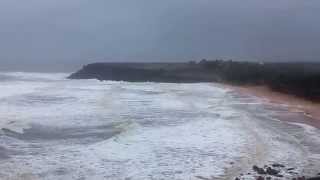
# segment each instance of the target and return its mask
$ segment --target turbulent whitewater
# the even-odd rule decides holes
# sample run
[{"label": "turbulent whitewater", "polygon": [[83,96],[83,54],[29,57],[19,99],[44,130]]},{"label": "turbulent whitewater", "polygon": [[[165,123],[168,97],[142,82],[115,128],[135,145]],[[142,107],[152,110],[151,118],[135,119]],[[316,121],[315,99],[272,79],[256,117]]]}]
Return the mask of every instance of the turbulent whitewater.
[{"label": "turbulent whitewater", "polygon": [[159,179],[181,180],[192,179],[231,179],[241,173],[246,172],[255,164],[260,165],[277,162],[296,167],[299,173],[311,173],[319,167],[320,149],[320,130],[307,125],[280,121],[272,116],[286,109],[282,106],[278,106],[253,97],[246,97],[211,83],[180,84],[166,83],[136,83],[88,80],[68,80],[66,74],[20,73],[0,73],[0,179],[73,179],[77,180],[92,179],[130,180]]}]

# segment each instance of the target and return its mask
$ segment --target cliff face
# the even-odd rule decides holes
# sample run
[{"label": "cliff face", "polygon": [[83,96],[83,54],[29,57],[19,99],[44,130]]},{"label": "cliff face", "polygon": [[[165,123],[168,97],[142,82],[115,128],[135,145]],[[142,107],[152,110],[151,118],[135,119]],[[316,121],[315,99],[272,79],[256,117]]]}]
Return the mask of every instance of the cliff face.
[{"label": "cliff face", "polygon": [[80,70],[70,75],[69,78],[74,79],[87,79],[110,80],[118,81],[141,82],[181,82],[211,82],[217,80],[213,74],[201,65],[185,63],[95,63],[93,64],[89,64],[85,66]]}]

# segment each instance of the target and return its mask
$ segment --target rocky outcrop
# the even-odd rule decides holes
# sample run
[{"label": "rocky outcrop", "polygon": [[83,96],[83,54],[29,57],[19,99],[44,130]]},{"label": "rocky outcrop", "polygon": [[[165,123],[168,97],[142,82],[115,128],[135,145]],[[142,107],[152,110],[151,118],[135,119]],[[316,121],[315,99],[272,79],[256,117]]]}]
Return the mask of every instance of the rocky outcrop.
[{"label": "rocky outcrop", "polygon": [[236,177],[235,176],[235,180],[245,180],[249,179],[264,180],[320,180],[319,174],[316,176],[310,177],[302,175],[301,176],[301,171],[297,168],[291,167],[287,167],[284,165],[279,163],[275,163],[270,165],[266,165],[262,167],[260,167],[256,165],[253,166],[251,171],[245,174],[240,174],[240,176]]},{"label": "rocky outcrop", "polygon": [[74,79],[87,79],[110,80],[118,81],[141,82],[175,82],[173,83],[180,82],[208,82],[217,81],[216,76],[210,71],[200,64],[182,63],[96,63],[92,64],[89,64],[85,66],[80,70],[70,75],[69,78]]},{"label": "rocky outcrop", "polygon": [[77,72],[72,74],[69,78],[74,79],[92,79],[137,82],[170,82],[174,83],[213,82],[222,82],[241,85],[265,85],[276,91],[304,98],[308,100],[320,102],[320,63],[268,63],[264,64],[249,62],[221,61],[222,60],[210,61],[204,60],[198,63],[193,62],[187,63],[96,63],[87,65]]}]

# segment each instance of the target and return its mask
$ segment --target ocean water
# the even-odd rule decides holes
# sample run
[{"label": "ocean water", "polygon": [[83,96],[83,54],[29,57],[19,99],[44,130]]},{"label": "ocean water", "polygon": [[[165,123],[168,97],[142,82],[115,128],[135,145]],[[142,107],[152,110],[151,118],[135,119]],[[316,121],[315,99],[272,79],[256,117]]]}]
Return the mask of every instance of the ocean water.
[{"label": "ocean water", "polygon": [[320,158],[320,134],[318,129],[302,124],[287,123],[274,118],[273,114],[279,112],[267,107],[272,106],[279,110],[284,107],[275,105],[254,97],[244,96],[213,83],[180,84],[154,83],[136,83],[88,80],[67,80],[68,74],[7,72],[0,75],[0,179],[37,179],[60,180],[71,179],[79,180],[90,179],[132,180],[163,179],[185,180],[202,179],[230,179],[251,169],[253,164],[261,165],[277,162],[296,168],[299,173],[309,173],[320,167],[317,163]]}]

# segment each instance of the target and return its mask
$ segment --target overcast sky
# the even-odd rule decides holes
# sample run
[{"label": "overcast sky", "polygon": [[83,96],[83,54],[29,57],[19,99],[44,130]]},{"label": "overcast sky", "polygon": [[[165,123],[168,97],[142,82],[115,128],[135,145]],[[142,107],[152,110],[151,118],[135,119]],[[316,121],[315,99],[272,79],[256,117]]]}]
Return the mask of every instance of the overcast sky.
[{"label": "overcast sky", "polygon": [[0,0],[0,67],[21,67],[49,65],[66,66],[71,66],[98,61],[184,61],[201,59],[230,58],[241,60],[262,60],[285,61],[289,60],[320,61],[320,0],[314,0],[27,0]]}]

